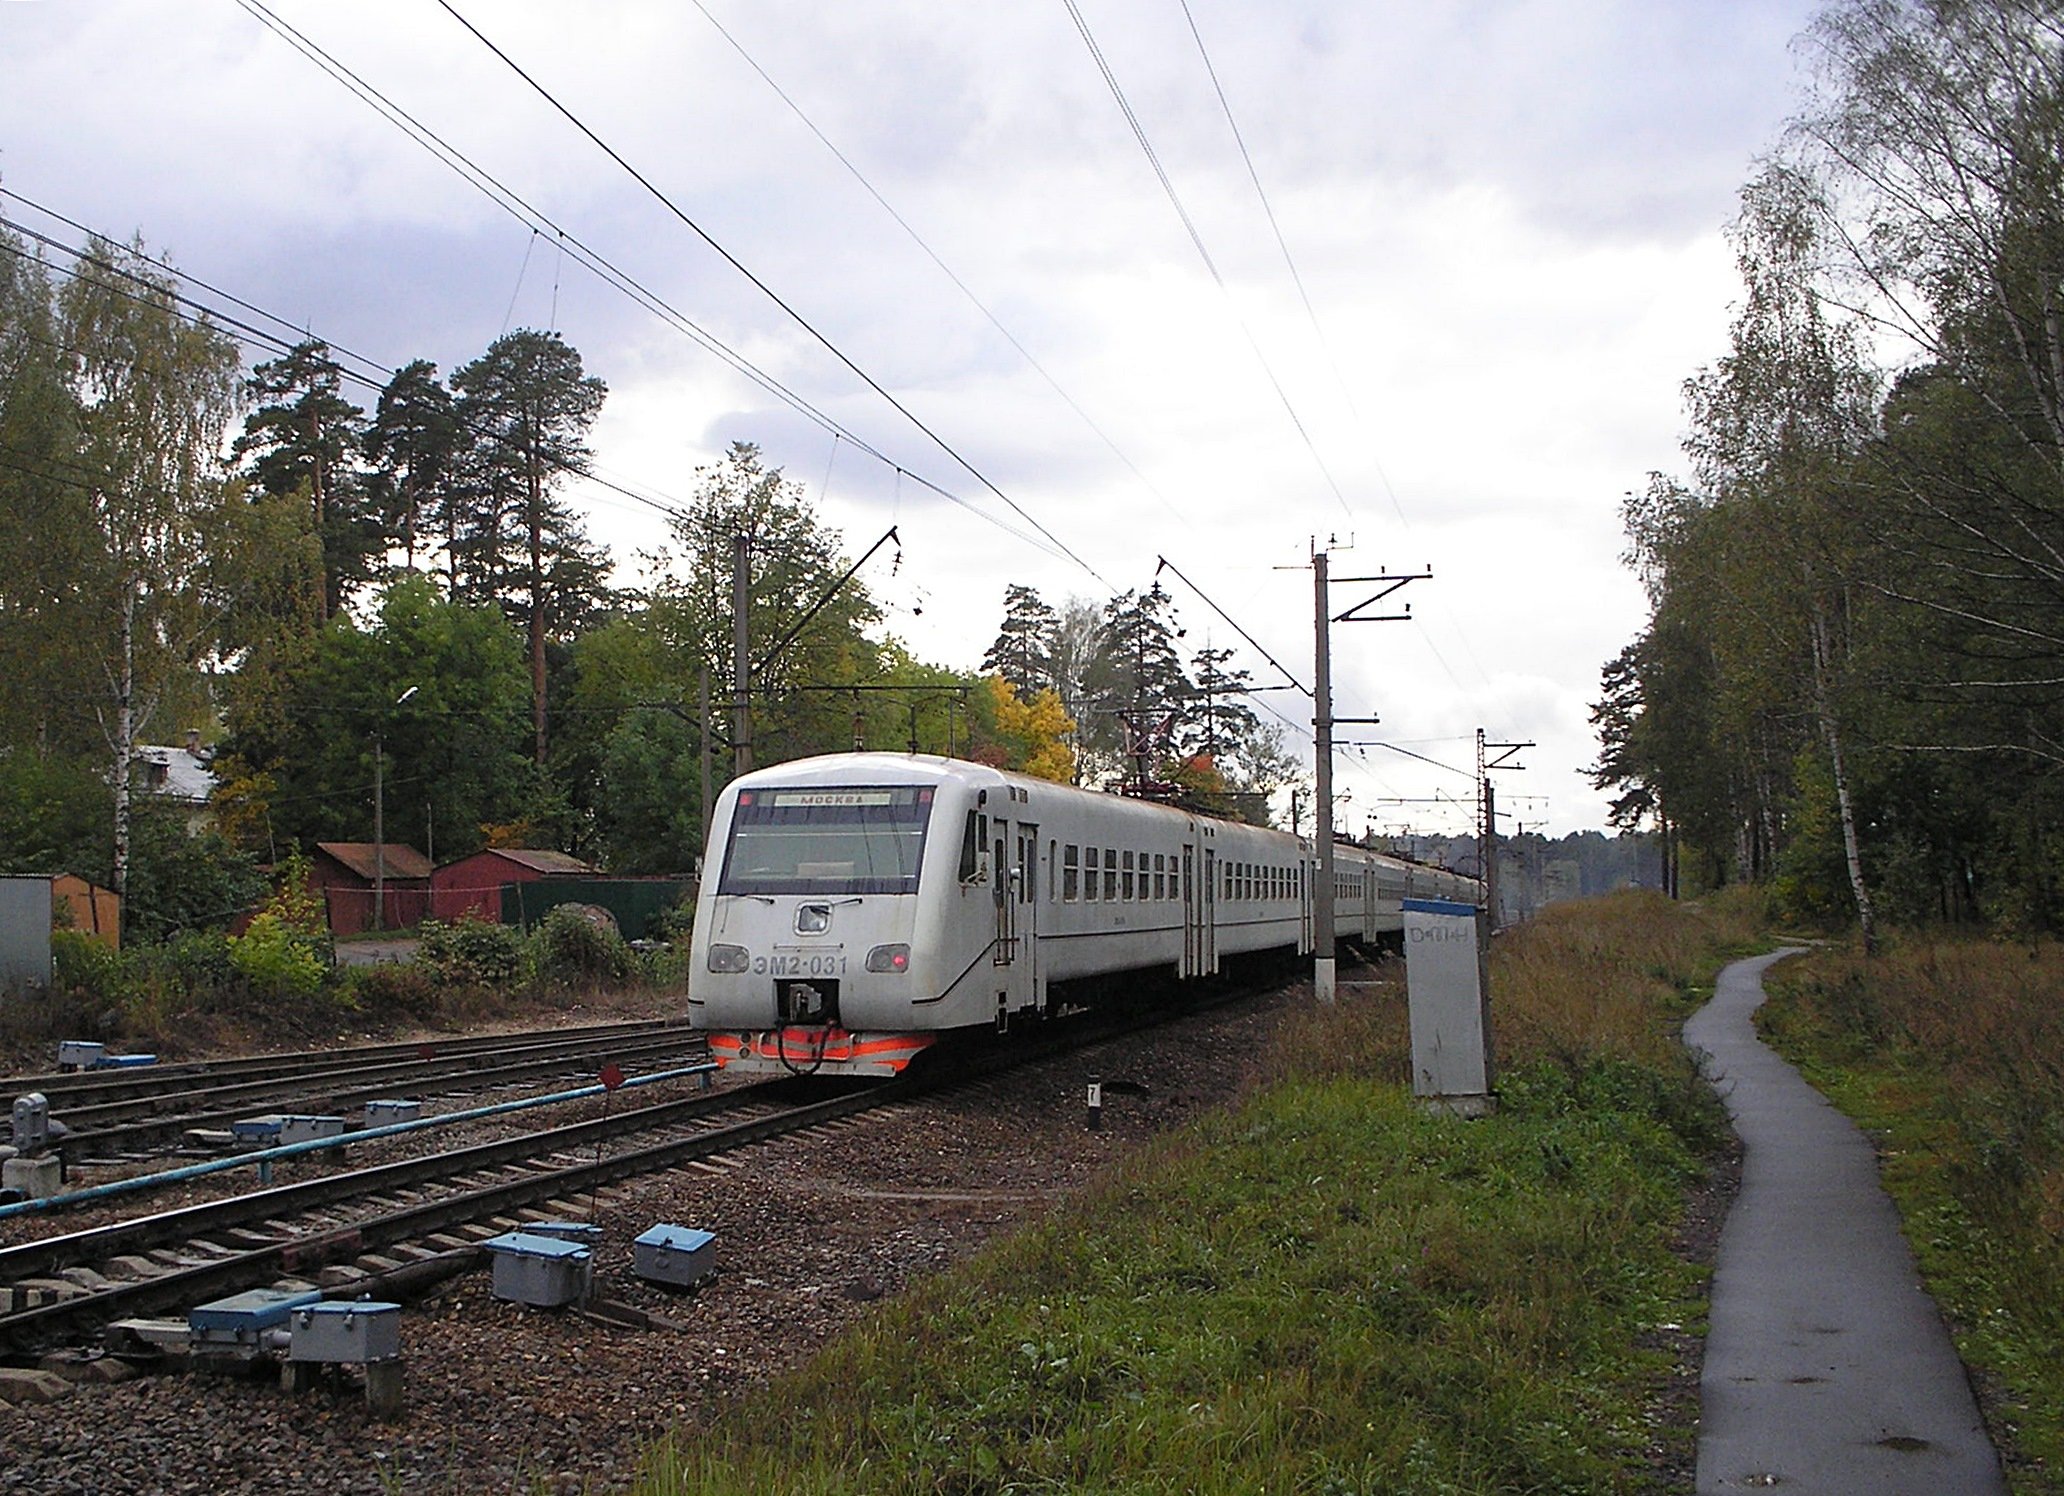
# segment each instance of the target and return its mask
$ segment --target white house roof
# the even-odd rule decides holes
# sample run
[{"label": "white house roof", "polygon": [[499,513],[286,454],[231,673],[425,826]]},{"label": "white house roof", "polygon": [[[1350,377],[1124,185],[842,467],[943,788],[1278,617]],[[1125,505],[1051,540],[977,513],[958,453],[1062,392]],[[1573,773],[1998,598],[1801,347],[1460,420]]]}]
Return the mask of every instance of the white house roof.
[{"label": "white house roof", "polygon": [[144,789],[189,804],[206,804],[219,781],[201,758],[185,746],[138,745],[134,751],[134,761],[144,766],[139,772],[144,776]]}]

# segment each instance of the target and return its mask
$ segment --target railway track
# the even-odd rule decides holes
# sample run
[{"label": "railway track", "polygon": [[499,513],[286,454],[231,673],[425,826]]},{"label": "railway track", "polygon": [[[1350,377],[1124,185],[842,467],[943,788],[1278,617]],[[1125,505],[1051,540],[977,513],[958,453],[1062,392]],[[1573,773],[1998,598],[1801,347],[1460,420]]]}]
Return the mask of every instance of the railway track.
[{"label": "railway track", "polygon": [[[424,1157],[341,1173],[0,1249],[0,1274],[9,1302],[0,1319],[0,1353],[15,1353],[91,1334],[114,1320],[180,1307],[440,1234],[564,1196],[584,1194],[628,1176],[678,1165],[886,1102],[869,1092],[786,1106],[766,1095],[784,1084],[673,1101]],[[455,1240],[432,1248],[466,1248],[471,1243]]]},{"label": "railway track", "polygon": [[[307,1282],[325,1266],[390,1253],[420,1261],[447,1253],[477,1256],[475,1231],[525,1210],[579,1197],[625,1179],[713,1158],[945,1090],[979,1086],[1010,1069],[1045,1061],[1267,989],[1243,982],[1180,1009],[1080,1016],[1000,1047],[957,1049],[932,1068],[828,1097],[796,1100],[794,1082],[781,1080],[639,1108],[610,1116],[131,1219],[0,1249],[0,1356],[18,1357],[59,1344],[86,1342],[115,1320],[170,1311],[291,1276]],[[333,1291],[355,1297],[364,1287],[356,1282]]]},{"label": "railway track", "polygon": [[12,1096],[35,1090],[49,1097],[53,1105],[85,1105],[215,1084],[375,1065],[387,1061],[443,1059],[455,1061],[550,1041],[599,1043],[681,1026],[669,1020],[629,1020],[614,1023],[439,1040],[281,1052],[208,1060],[180,1061],[142,1067],[29,1073],[0,1077],[0,1095]]},{"label": "railway track", "polygon": [[52,1115],[70,1130],[63,1149],[74,1163],[130,1154],[197,1128],[220,1128],[266,1107],[321,1111],[349,1111],[404,1090],[445,1096],[464,1095],[582,1069],[590,1071],[602,1062],[657,1066],[679,1057],[707,1054],[705,1039],[682,1025],[631,1025],[619,1032],[579,1035],[570,1039],[530,1036],[528,1041],[406,1059],[383,1059],[246,1079],[238,1078],[78,1104],[52,1099]]}]

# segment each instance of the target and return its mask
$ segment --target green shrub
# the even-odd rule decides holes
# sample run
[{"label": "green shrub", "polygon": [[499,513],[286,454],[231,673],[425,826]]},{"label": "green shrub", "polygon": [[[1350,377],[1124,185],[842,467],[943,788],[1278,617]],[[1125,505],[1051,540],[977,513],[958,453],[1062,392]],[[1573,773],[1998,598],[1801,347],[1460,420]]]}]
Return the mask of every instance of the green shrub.
[{"label": "green shrub", "polygon": [[137,959],[107,945],[96,937],[73,931],[61,930],[52,932],[53,998],[75,1000],[87,1007],[98,1005],[108,1016],[135,993],[141,985]]},{"label": "green shrub", "polygon": [[232,959],[230,938],[221,931],[189,931],[152,950],[154,962],[191,997],[203,998],[234,985],[239,975]]},{"label": "green shrub", "polygon": [[635,965],[632,952],[614,927],[591,919],[577,906],[561,905],[547,912],[531,942],[531,957],[537,982],[545,987],[573,987],[628,979]]},{"label": "green shrub", "polygon": [[656,941],[686,944],[692,932],[696,901],[695,895],[691,890],[652,918],[648,924],[645,938]]},{"label": "green shrub", "polygon": [[382,962],[369,966],[353,968],[346,979],[358,1007],[369,1016],[402,1016],[421,1019],[435,1015],[438,1009],[436,986],[430,973],[411,962]]},{"label": "green shrub", "polygon": [[252,996],[262,1001],[309,1000],[321,993],[329,969],[317,943],[277,911],[269,909],[255,917],[244,934],[230,941],[229,963],[246,982]]},{"label": "green shrub", "polygon": [[452,924],[426,919],[420,929],[421,942],[415,960],[438,984],[465,987],[502,985],[514,980],[522,966],[523,937],[517,929],[482,920],[469,914]]}]

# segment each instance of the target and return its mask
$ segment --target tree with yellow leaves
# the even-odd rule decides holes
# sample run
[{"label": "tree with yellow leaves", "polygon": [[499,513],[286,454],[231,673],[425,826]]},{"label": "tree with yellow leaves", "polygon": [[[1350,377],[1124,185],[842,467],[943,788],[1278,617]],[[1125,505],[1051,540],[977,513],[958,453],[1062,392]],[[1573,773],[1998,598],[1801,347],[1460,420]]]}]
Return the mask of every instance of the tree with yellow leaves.
[{"label": "tree with yellow leaves", "polygon": [[976,723],[973,756],[978,761],[1060,783],[1073,782],[1076,757],[1067,739],[1076,729],[1055,690],[1041,687],[1028,702],[1021,699],[1000,673],[985,676],[974,697]]}]

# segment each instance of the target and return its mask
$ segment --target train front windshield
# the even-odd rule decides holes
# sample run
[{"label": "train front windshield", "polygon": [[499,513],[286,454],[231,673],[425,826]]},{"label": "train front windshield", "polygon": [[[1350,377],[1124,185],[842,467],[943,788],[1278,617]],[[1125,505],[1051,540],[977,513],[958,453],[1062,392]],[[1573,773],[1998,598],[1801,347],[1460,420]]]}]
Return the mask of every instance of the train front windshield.
[{"label": "train front windshield", "polygon": [[932,786],[765,789],[740,792],[718,891],[725,894],[772,895],[909,894],[917,891],[920,863],[934,799]]}]

